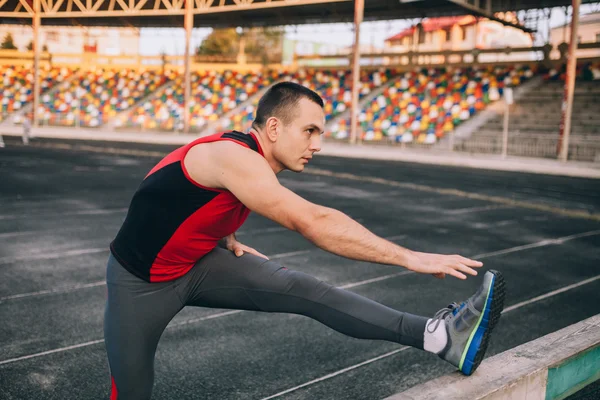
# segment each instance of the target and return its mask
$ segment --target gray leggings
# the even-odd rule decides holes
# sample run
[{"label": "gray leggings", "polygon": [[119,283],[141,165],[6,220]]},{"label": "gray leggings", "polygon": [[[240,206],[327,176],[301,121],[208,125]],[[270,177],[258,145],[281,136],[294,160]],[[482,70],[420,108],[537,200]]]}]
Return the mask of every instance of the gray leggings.
[{"label": "gray leggings", "polygon": [[237,257],[230,251],[220,248],[216,248],[200,260],[186,275],[169,282],[149,283],[131,274],[111,255],[108,260],[107,273],[108,298],[106,305],[104,325],[105,340],[113,386],[113,397],[119,399],[150,399],[153,384],[155,351],[160,337],[171,319],[186,305],[194,306],[272,312],[294,313],[310,317],[344,334],[357,338],[392,341],[422,349],[424,331],[427,318],[400,312],[349,291],[337,288],[304,273],[288,269],[277,263],[249,254]]}]

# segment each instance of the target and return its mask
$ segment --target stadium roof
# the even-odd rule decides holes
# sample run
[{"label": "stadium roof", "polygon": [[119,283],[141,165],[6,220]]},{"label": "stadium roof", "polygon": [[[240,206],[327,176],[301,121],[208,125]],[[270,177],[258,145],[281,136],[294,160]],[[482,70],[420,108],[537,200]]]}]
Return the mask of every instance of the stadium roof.
[{"label": "stadium roof", "polygon": [[[268,26],[336,22],[352,22],[354,15],[354,0],[191,0],[194,6],[194,27],[207,27]],[[182,27],[186,0],[40,0],[42,24],[47,25],[131,26],[144,27]],[[464,15],[468,13],[490,17],[490,13],[570,5],[572,0],[489,0],[492,6],[487,11],[472,4],[476,3],[487,4],[485,0],[478,1],[468,0],[365,0],[364,21],[450,16]],[[30,24],[34,0],[0,0],[0,23],[5,24],[9,23]],[[594,0],[583,0],[583,3],[590,3]]]}]

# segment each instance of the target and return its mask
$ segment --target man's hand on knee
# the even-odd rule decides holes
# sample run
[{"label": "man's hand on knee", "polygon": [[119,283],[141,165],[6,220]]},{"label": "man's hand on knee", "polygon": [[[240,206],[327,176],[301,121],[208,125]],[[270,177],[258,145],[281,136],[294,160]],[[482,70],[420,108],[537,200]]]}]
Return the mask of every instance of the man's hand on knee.
[{"label": "man's hand on knee", "polygon": [[237,257],[241,257],[245,253],[249,253],[264,258],[268,260],[269,258],[265,255],[252,248],[241,243],[236,239],[234,234],[232,234],[223,239],[224,244],[225,248],[233,252]]}]

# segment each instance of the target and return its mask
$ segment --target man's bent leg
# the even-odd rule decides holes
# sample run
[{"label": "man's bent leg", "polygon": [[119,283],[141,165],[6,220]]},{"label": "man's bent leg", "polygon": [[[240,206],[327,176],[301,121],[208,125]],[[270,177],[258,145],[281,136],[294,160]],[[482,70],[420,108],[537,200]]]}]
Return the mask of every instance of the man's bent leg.
[{"label": "man's bent leg", "polygon": [[308,316],[344,334],[357,338],[392,341],[422,349],[425,328],[428,318],[414,315],[398,311],[349,291],[337,288],[302,272],[290,270],[273,261],[269,261],[247,253],[238,258],[230,251],[217,248],[200,260],[190,272],[195,277],[187,280],[189,286],[184,288],[186,304],[207,307],[252,310],[256,311],[293,313]]},{"label": "man's bent leg", "polygon": [[107,284],[108,296],[105,312],[104,329],[105,341],[112,381],[111,400],[150,399],[154,376],[154,361],[155,353],[160,336],[169,322],[183,306],[175,290],[177,282],[149,283],[131,274],[118,263],[111,254],[107,268]]}]

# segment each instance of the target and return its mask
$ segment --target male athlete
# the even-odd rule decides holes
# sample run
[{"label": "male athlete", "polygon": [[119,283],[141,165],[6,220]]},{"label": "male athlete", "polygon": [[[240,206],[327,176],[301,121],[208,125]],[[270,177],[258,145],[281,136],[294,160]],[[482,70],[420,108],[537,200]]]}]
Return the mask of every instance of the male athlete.
[{"label": "male athlete", "polygon": [[108,298],[105,315],[105,339],[112,381],[112,399],[147,399],[151,396],[154,374],[153,363],[159,338],[170,320],[185,306],[193,306],[302,314],[312,318],[342,333],[357,338],[391,341],[429,351],[454,365],[466,375],[473,373],[483,358],[491,331],[498,320],[503,306],[504,288],[502,276],[496,271],[487,272],[477,293],[460,305],[454,303],[438,312],[432,319],[395,310],[349,291],[342,290],[301,272],[290,270],[236,240],[235,233],[252,210],[300,234],[324,250],[352,259],[399,266],[441,278],[448,274],[461,279],[477,274],[473,268],[483,264],[460,256],[422,253],[409,250],[378,237],[340,211],[313,204],[280,185],[275,175],[285,169],[300,172],[320,148],[325,119],[322,99],[311,90],[295,83],[285,82],[272,86],[260,100],[250,133],[230,132],[200,138],[172,152],[149,172],[133,197],[126,219],[112,244],[107,269]]}]

